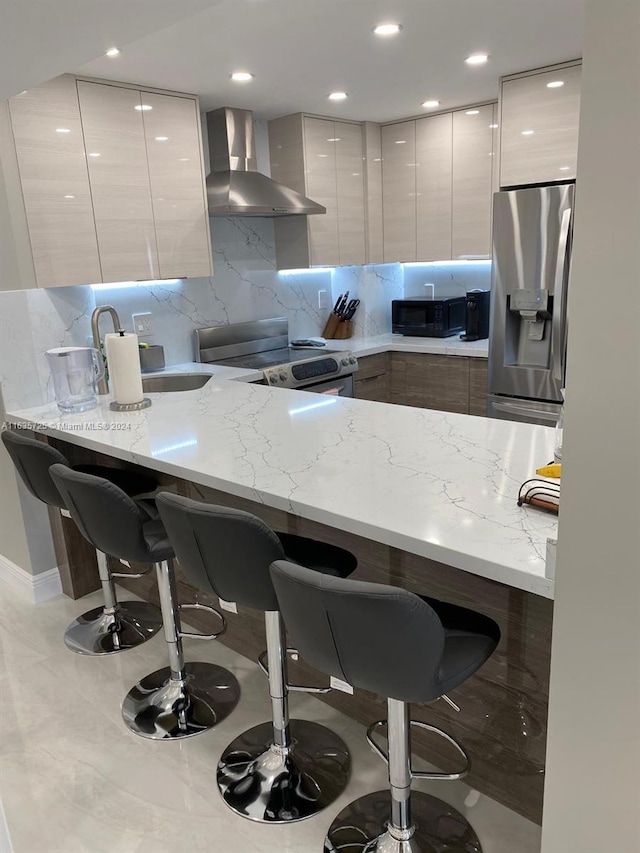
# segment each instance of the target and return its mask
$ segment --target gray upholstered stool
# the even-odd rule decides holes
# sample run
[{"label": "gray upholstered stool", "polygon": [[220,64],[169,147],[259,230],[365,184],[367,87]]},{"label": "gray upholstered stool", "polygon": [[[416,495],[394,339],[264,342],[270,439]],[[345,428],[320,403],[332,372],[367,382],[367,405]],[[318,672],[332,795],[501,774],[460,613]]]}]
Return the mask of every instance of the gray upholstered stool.
[{"label": "gray upholstered stool", "polygon": [[464,816],[446,803],[424,793],[410,793],[411,778],[459,779],[469,770],[469,760],[461,746],[440,729],[421,723],[416,724],[444,737],[462,754],[467,767],[456,773],[418,773],[411,770],[409,702],[432,702],[470,678],[489,658],[499,641],[500,631],[494,620],[473,611],[419,596],[396,587],[325,577],[291,562],[277,561],[271,567],[273,582],[287,626],[302,655],[315,667],[356,687],[388,697],[388,755],[370,741],[388,763],[390,791],[377,792],[358,799],[345,808],[332,823],[325,842],[326,853],[482,853],[479,840]]},{"label": "gray upholstered stool", "polygon": [[[154,505],[146,507],[143,502],[135,502],[116,486],[105,479],[73,470],[58,463],[51,468],[51,475],[80,531],[97,549],[129,562],[154,564],[156,570],[165,636],[170,665],[154,672],[137,683],[125,697],[122,710],[124,722],[135,734],[154,739],[172,739],[188,737],[206,731],[228,716],[238,702],[240,687],[232,673],[214,664],[205,662],[185,663],[181,639],[185,636],[213,640],[225,631],[226,623],[222,615],[212,608],[196,605],[178,605],[172,564],[174,552]],[[207,610],[222,621],[222,630],[212,635],[197,634],[181,630],[179,612],[182,607],[196,607]]]},{"label": "gray upholstered stool", "polygon": [[325,727],[313,722],[289,719],[287,670],[285,633],[269,571],[270,562],[286,556],[311,566],[317,571],[346,576],[356,569],[357,561],[348,551],[316,541],[287,534],[276,534],[257,517],[242,511],[198,502],[162,492],[158,497],[158,508],[180,563],[191,583],[199,589],[265,613],[269,687],[273,719],[241,734],[225,750],[219,762],[217,776],[218,786],[225,801],[238,815],[261,822],[291,822],[312,816],[335,800],[345,788],[350,774],[350,756],[342,739]]},{"label": "gray upholstered stool", "polygon": [[[130,601],[117,602],[113,577],[140,577],[139,574],[110,572],[105,554],[97,549],[96,556],[105,605],[84,613],[72,622],[65,631],[64,640],[67,647],[78,654],[99,655],[120,652],[137,646],[154,636],[162,626],[161,614],[158,608],[146,602]],[[48,471],[53,464],[69,465],[66,459],[58,450],[43,442],[10,430],[1,433],[2,440],[23,482],[32,495],[49,506],[59,509],[62,515],[70,516],[62,498]],[[95,465],[81,465],[73,468],[103,477],[116,484],[131,497],[154,491],[157,483],[150,477],[119,469]]]}]

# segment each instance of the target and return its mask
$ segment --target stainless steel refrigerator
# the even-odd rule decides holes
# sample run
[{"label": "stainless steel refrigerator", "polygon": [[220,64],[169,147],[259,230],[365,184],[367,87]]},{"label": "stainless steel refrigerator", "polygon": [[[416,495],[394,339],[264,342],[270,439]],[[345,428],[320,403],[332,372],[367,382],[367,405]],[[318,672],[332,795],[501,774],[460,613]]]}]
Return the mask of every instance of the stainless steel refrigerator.
[{"label": "stainless steel refrigerator", "polygon": [[559,415],[565,378],[567,319],[567,291],[571,250],[574,185],[556,185],[543,187],[500,192],[494,194],[492,291],[489,354],[489,383],[488,416],[496,418],[554,426]]}]

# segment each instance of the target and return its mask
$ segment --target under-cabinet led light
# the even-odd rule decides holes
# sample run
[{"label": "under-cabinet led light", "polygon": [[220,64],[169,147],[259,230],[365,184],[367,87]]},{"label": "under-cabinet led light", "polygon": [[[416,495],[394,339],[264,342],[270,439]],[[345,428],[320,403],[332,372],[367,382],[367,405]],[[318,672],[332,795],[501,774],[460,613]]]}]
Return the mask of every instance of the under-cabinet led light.
[{"label": "under-cabinet led light", "polygon": [[180,279],[167,279],[163,280],[158,280],[128,281],[92,284],[91,287],[94,291],[103,290],[110,290],[130,288],[145,286],[172,285],[179,284],[182,280]]}]

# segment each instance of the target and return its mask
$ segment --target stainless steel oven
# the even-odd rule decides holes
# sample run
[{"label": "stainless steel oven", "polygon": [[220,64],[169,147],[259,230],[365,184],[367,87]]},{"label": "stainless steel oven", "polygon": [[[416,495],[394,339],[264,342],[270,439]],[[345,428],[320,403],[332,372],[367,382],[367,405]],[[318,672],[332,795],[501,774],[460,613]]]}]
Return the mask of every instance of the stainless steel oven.
[{"label": "stainless steel oven", "polygon": [[348,351],[336,352],[314,347],[293,348],[288,345],[288,322],[286,318],[271,319],[199,329],[195,332],[196,348],[196,357],[198,361],[232,367],[258,369],[263,371],[263,383],[273,387],[304,390],[316,393],[354,397],[353,373],[358,370],[357,358]]}]

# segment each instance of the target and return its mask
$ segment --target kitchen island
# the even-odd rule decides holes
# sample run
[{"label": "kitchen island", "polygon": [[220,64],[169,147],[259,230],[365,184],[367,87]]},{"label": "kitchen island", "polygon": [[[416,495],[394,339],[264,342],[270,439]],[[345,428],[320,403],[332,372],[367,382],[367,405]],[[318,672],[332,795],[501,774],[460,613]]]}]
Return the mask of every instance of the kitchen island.
[{"label": "kitchen island", "polygon": [[[516,504],[518,485],[552,457],[554,434],[547,428],[228,381],[215,377],[200,390],[152,395],[153,407],[135,414],[112,413],[106,403],[81,415],[61,417],[54,405],[7,413],[7,420],[42,433],[73,460],[142,467],[156,472],[162,486],[191,496],[249,509],[275,528],[335,542],[354,551],[360,563],[355,577],[403,586],[416,592],[476,608],[498,620],[503,634],[499,648],[487,665],[452,697],[462,708],[458,714],[442,702],[412,709],[415,718],[443,726],[466,745],[475,763],[468,783],[536,821],[541,814],[553,585],[545,575],[546,540],[556,533],[556,518]],[[251,658],[264,648],[261,616],[239,607],[238,616],[229,614],[229,629],[223,641]],[[366,723],[384,716],[382,700],[358,690],[354,696],[333,692],[322,699]],[[440,745],[416,735],[415,752],[450,767],[453,757]],[[126,581],[128,587],[151,599],[156,595],[152,580]],[[193,591],[180,582],[181,600],[193,600]],[[318,675],[300,666],[300,677],[317,681]],[[65,529],[67,550],[73,534]]]}]

